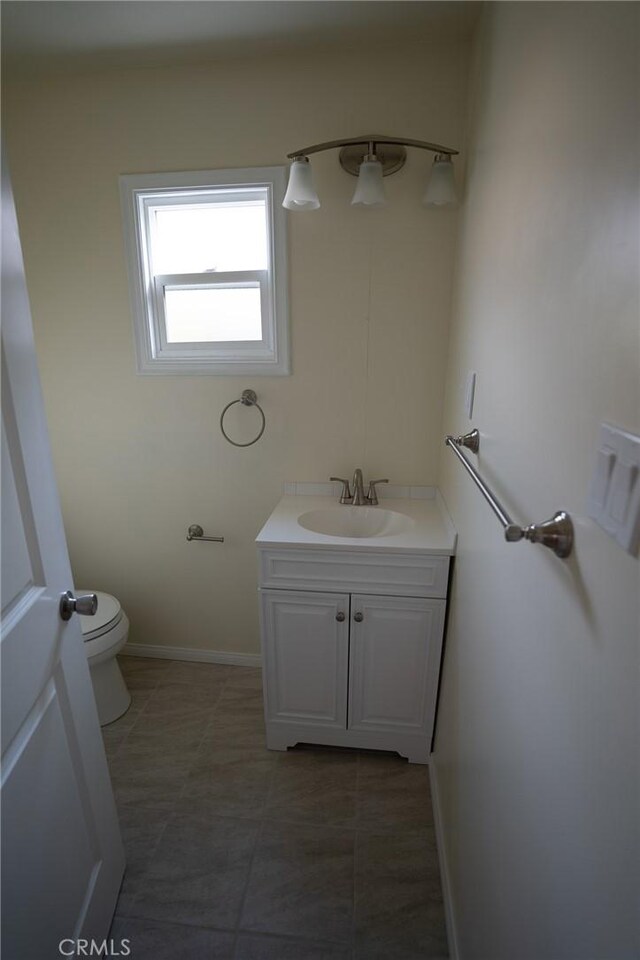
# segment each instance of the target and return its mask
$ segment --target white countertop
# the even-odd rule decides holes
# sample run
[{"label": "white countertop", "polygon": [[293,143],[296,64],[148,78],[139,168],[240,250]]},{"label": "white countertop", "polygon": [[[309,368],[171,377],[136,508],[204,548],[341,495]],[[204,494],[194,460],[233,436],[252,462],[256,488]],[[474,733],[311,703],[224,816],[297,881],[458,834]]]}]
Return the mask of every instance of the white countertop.
[{"label": "white countertop", "polygon": [[[337,496],[285,495],[279,502],[256,538],[257,547],[317,548],[334,550],[394,553],[420,553],[434,555],[454,555],[456,546],[457,535],[440,497],[421,499],[402,498],[381,500],[379,507],[340,505]],[[298,523],[298,518],[307,513],[328,508],[355,511],[387,510],[402,514],[414,521],[409,529],[402,532],[370,537],[352,537],[321,534],[305,528]]]}]

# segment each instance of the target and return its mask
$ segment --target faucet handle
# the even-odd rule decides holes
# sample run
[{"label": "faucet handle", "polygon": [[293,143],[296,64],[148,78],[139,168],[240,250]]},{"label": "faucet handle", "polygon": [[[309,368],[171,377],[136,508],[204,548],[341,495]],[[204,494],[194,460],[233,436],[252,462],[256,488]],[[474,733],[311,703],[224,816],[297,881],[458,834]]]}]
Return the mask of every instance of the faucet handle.
[{"label": "faucet handle", "polygon": [[339,502],[343,504],[351,503],[352,499],[352,495],[350,489],[349,480],[343,478],[333,477],[329,477],[330,481],[335,482],[339,482],[343,484],[343,485]]},{"label": "faucet handle", "polygon": [[375,480],[370,481],[367,494],[367,498],[368,502],[372,505],[378,505],[378,498],[376,488],[376,484],[389,482],[388,478]]}]

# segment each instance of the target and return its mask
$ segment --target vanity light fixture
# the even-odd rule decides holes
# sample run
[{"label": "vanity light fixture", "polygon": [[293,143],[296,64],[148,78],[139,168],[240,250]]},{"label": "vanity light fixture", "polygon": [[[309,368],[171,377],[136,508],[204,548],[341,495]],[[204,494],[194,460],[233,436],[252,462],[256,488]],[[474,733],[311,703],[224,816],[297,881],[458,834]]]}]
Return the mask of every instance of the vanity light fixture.
[{"label": "vanity light fixture", "polygon": [[345,171],[359,178],[352,201],[353,205],[377,206],[385,204],[383,178],[401,169],[406,160],[406,146],[432,151],[435,155],[431,173],[422,201],[427,206],[441,206],[456,203],[456,195],[452,159],[459,151],[444,146],[424,141],[375,135],[368,135],[360,137],[326,142],[312,145],[288,154],[291,164],[288,187],[283,203],[284,208],[295,211],[316,209],[320,208],[320,201],[313,185],[308,155],[331,149],[340,149],[339,162]]}]

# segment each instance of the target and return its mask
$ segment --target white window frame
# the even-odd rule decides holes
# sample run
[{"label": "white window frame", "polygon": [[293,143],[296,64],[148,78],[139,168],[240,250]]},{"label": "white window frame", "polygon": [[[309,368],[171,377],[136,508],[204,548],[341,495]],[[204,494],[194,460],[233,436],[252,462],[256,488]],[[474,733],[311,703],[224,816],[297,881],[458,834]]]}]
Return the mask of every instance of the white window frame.
[{"label": "white window frame", "polygon": [[[123,175],[119,177],[138,372],[144,374],[286,375],[290,373],[287,293],[286,218],[282,203],[286,188],[286,167],[271,167],[156,174]],[[151,211],[163,205],[215,202],[216,190],[221,201],[258,198],[266,200],[268,244],[268,270],[181,274],[154,275],[150,257],[152,220]],[[260,290],[262,340],[185,343],[167,342],[165,321],[165,290],[170,289],[207,289],[256,285]]]}]

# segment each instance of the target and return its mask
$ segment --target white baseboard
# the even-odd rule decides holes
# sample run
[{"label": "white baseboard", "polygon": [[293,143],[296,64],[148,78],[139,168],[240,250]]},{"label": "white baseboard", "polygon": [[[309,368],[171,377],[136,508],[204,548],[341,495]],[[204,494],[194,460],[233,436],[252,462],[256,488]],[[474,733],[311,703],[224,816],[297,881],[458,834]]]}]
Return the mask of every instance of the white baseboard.
[{"label": "white baseboard", "polygon": [[438,784],[438,775],[435,757],[431,754],[429,764],[429,777],[437,846],[446,922],[450,960],[461,960],[457,940],[455,917],[444,832]]},{"label": "white baseboard", "polygon": [[130,643],[126,643],[121,651],[122,655],[142,657],[168,659],[182,661],[227,664],[254,667],[261,667],[261,656],[257,655],[171,646]]}]

